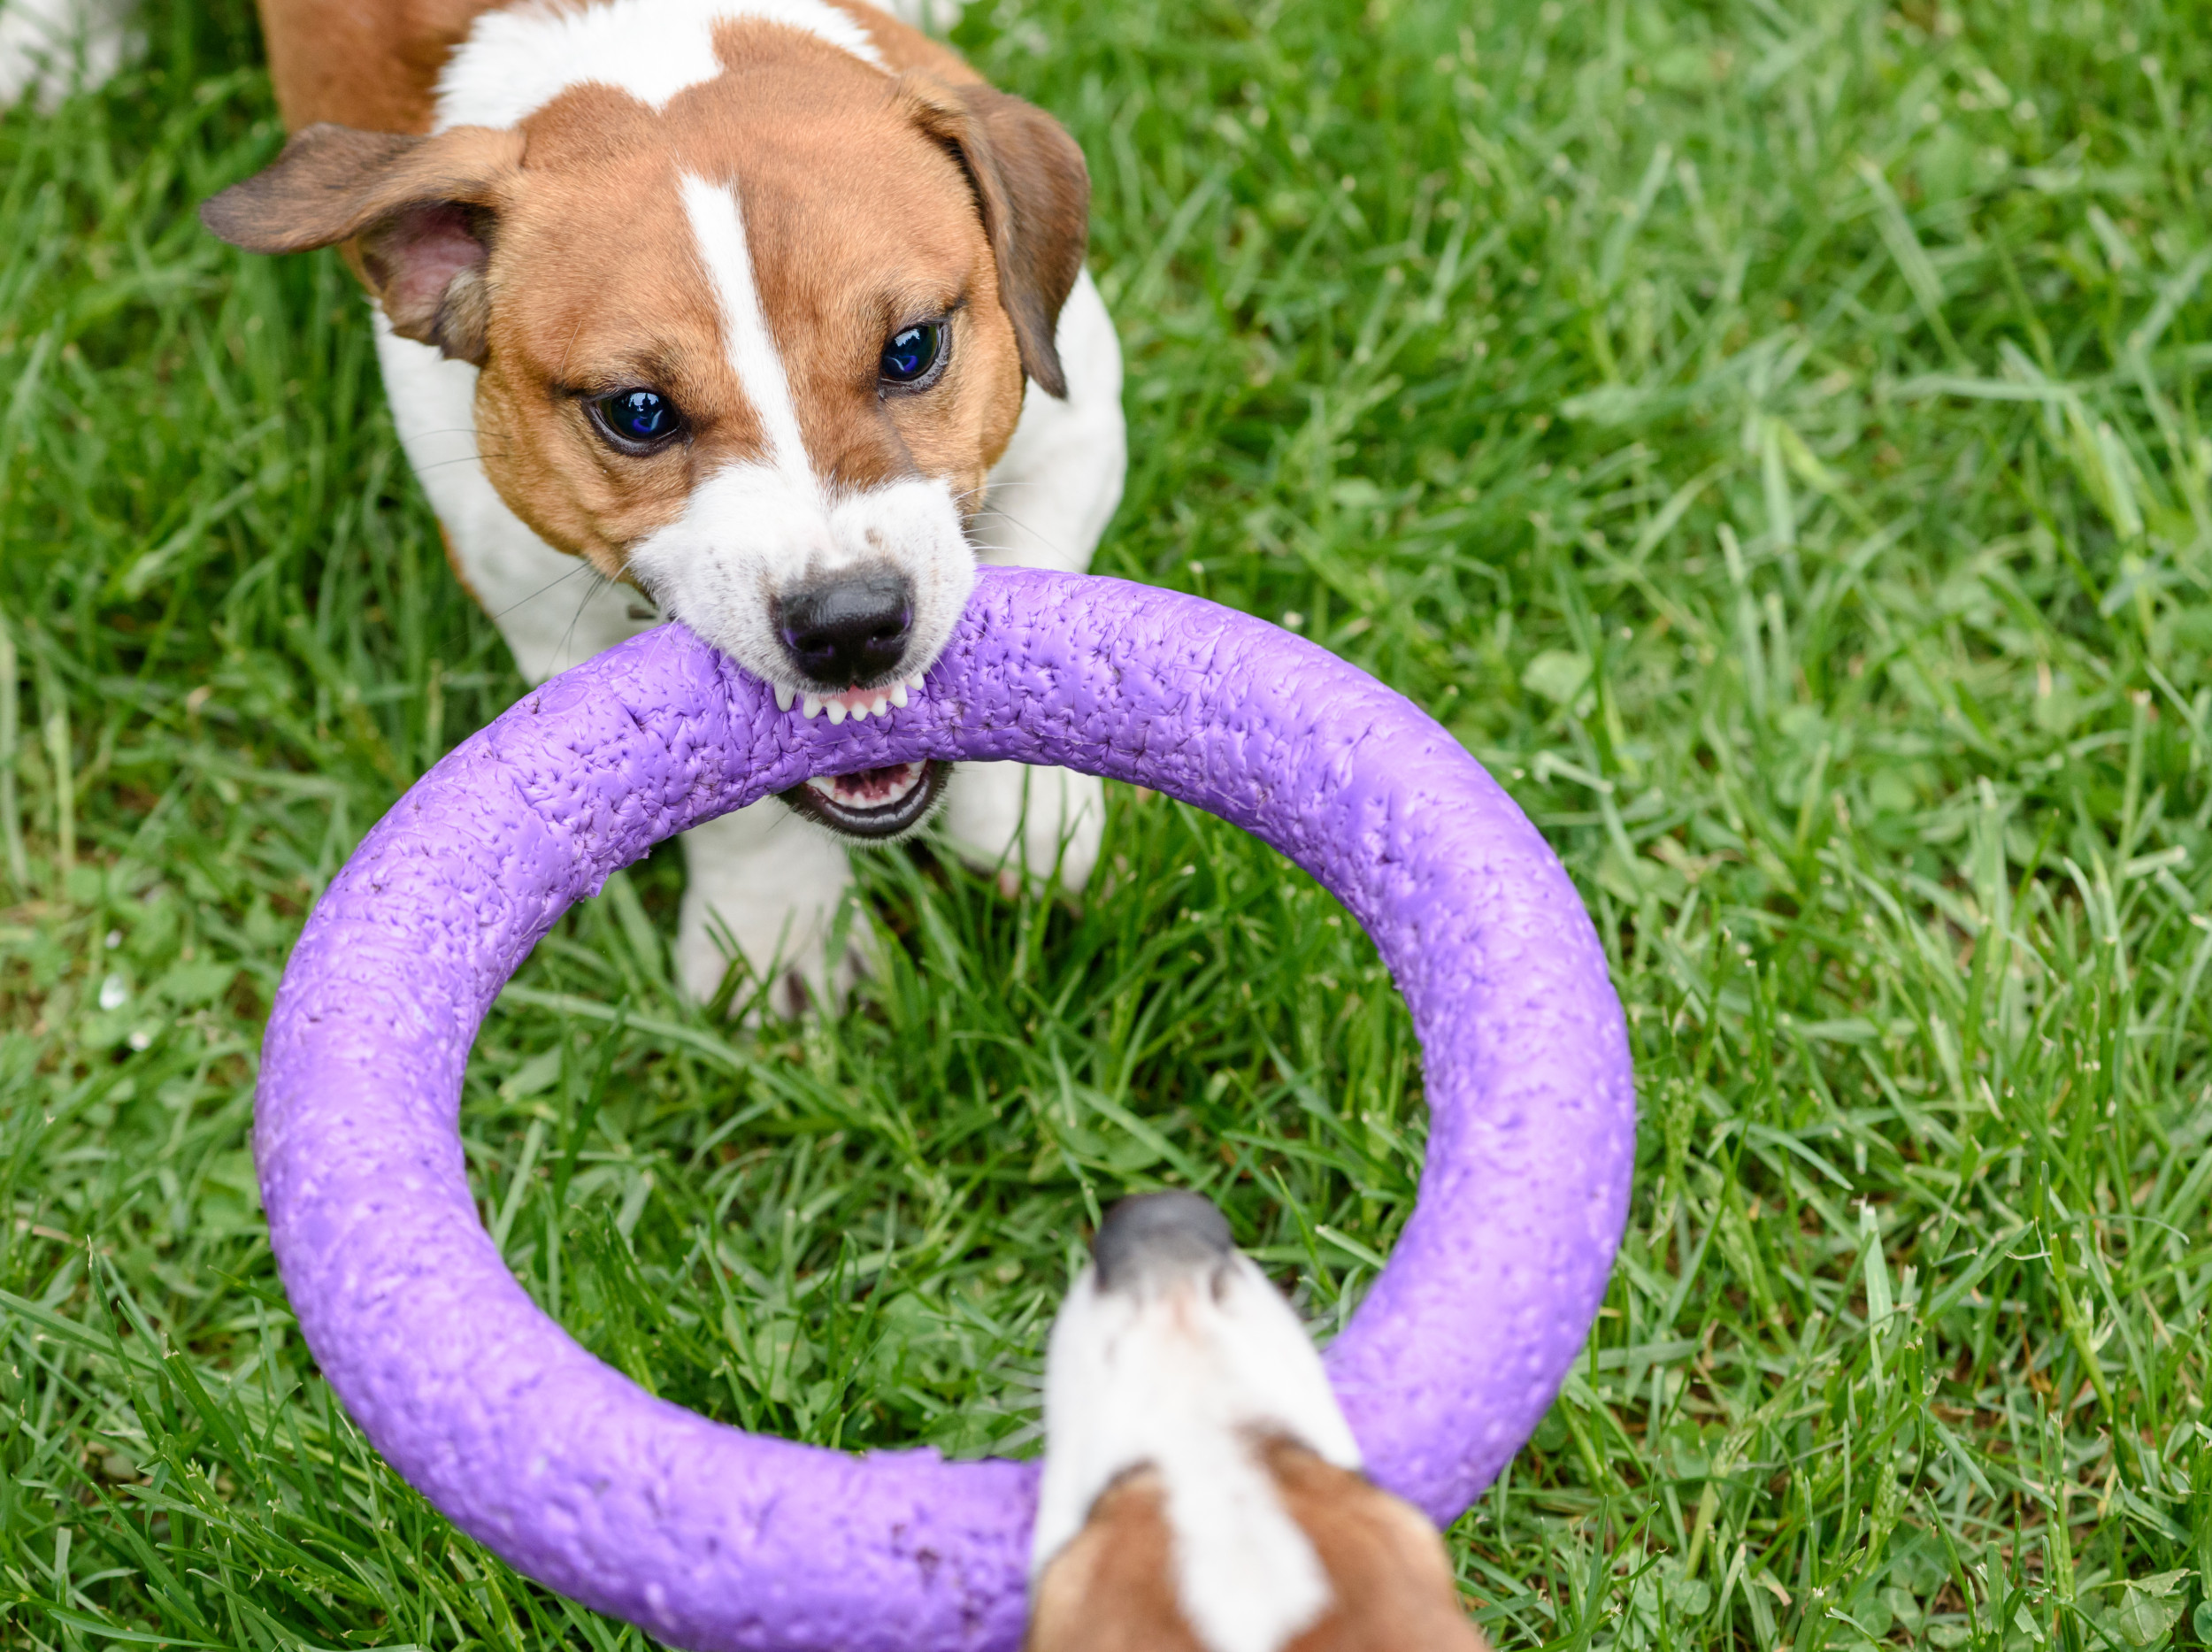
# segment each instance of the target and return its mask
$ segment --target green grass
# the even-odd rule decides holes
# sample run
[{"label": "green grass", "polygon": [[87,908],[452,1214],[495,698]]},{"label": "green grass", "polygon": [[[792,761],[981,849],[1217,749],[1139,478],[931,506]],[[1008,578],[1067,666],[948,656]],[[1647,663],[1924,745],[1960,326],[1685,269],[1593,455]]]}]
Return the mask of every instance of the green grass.
[{"label": "green grass", "polygon": [[[1645,1122],[1631,1230],[1593,1348],[1528,1451],[1451,1536],[1470,1602],[1502,1648],[2212,1645],[2212,44],[2184,0],[1399,0],[1237,7],[1215,0],[980,0],[958,37],[990,75],[1058,111],[1093,158],[1098,267],[1128,347],[1134,470],[1101,565],[1294,623],[1432,707],[1511,788],[1567,860],[1598,918],[1633,1026]],[[524,1584],[416,1500],[342,1418],[298,1341],[267,1255],[247,1142],[260,1023],[303,912],[359,835],[426,765],[519,688],[495,632],[455,589],[380,402],[363,305],[333,258],[251,261],[202,235],[191,208],[277,145],[254,28],[239,0],[154,0],[143,65],[104,93],[0,127],[0,1646],[639,1646],[641,1638]],[[1325,1328],[1341,1321],[1409,1208],[1421,1139],[1420,1076],[1402,1010],[1357,932],[1269,852],[1179,805],[1114,793],[1107,867],[1080,912],[1011,905],[926,854],[871,861],[865,916],[890,935],[888,972],[846,1020],[753,1038],[692,1015],[667,986],[677,864],[662,853],[563,922],[487,1024],[463,1114],[481,1201],[518,1274],[585,1341],[657,1392],[728,1420],[827,1443],[1032,1449],[1041,1334],[1100,1204],[1163,1180],[1204,1187]]]}]

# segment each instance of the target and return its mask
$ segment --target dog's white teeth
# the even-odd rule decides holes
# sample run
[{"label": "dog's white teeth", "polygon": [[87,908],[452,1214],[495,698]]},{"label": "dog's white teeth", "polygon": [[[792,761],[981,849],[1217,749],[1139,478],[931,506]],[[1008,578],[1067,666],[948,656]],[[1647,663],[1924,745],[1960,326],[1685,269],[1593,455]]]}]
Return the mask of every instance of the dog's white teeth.
[{"label": "dog's white teeth", "polygon": [[802,714],[804,718],[811,719],[817,717],[823,710],[823,701],[813,694],[804,695],[801,704]]},{"label": "dog's white teeth", "polygon": [[772,685],[775,699],[780,711],[787,712],[791,710],[795,697],[795,691],[793,688],[780,684]]},{"label": "dog's white teeth", "polygon": [[917,672],[907,680],[909,685],[913,691],[918,693],[922,691],[924,688],[924,673]]},{"label": "dog's white teeth", "polygon": [[856,720],[865,720],[869,713],[869,707],[864,703],[855,703],[849,708],[849,714]]},{"label": "dog's white teeth", "polygon": [[846,707],[840,702],[833,700],[826,703],[826,709],[831,726],[840,725],[846,719],[847,712]]},{"label": "dog's white teeth", "polygon": [[910,703],[910,694],[908,685],[903,680],[894,686],[888,696],[889,704],[903,709]]},{"label": "dog's white teeth", "polygon": [[888,697],[879,695],[871,704],[870,710],[874,716],[881,718],[887,715],[889,705]]}]

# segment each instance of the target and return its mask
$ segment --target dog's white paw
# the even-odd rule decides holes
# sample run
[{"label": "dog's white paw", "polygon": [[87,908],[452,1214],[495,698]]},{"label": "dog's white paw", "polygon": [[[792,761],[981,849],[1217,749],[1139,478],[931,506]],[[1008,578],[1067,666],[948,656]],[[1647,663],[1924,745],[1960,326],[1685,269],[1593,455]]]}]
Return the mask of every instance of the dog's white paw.
[{"label": "dog's white paw", "polygon": [[841,946],[835,931],[853,880],[847,852],[841,846],[773,800],[766,800],[684,834],[687,876],[674,954],[683,989],[696,1003],[711,1003],[734,960],[741,960],[749,977],[732,1000],[741,1008],[751,1000],[757,981],[772,981],[765,1001],[772,1014],[792,1018],[814,1009],[840,1010],[864,967],[868,926],[856,913],[849,921]]},{"label": "dog's white paw", "polygon": [[129,0],[0,0],[0,109],[7,108],[27,94],[40,111],[50,111],[73,90],[95,90],[111,78],[142,43],[131,21],[134,8]]},{"label": "dog's white paw", "polygon": [[1001,762],[962,765],[952,776],[942,819],[944,834],[950,846],[972,865],[997,874],[1002,889],[1011,895],[1025,881],[1054,879],[1071,894],[1084,888],[1100,854],[1104,818],[1103,785],[1096,777],[1065,769]]}]

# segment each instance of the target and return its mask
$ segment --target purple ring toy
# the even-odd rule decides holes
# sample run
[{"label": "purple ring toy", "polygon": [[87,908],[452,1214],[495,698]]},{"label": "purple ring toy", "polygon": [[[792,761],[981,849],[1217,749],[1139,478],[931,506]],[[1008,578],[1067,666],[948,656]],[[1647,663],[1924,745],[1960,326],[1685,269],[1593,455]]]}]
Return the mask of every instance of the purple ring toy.
[{"label": "purple ring toy", "polygon": [[273,1249],[309,1348],[370,1441],[432,1502],[524,1573],[684,1648],[787,1652],[1007,1652],[1021,1640],[1034,1464],[946,1462],[928,1449],[853,1456],[746,1433],[655,1399],[582,1349],[519,1288],[482,1227],[468,1185],[457,1122],[464,1068],[482,1015],[562,911],[672,833],[813,776],[933,757],[1058,764],[1154,788],[1210,811],[1274,844],[1335,892],[1373,937],[1409,1005],[1424,1049],[1431,1127],[1418,1201],[1392,1259],[1326,1360],[1373,1477],[1447,1523],[1471,1504],[1541,1418],[1594,1320],[1626,1216],[1635,1126],[1626,1028],[1594,930],[1560,863],[1507,795],[1443,729],[1403,698],[1314,644],[1192,596],[1103,579],[988,570],[924,695],[888,718],[836,727],[778,711],[768,691],[680,627],[653,631],[546,684],[446,757],[373,830],[310,916],[270,1016],[257,1096],[256,1148]]}]

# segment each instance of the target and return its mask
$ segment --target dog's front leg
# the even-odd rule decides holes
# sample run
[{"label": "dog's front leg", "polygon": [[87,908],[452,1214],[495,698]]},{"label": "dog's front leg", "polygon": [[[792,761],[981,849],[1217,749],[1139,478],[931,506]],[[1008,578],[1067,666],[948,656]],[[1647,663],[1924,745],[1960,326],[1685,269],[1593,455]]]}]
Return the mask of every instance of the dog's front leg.
[{"label": "dog's front leg", "polygon": [[848,946],[834,961],[828,955],[834,923],[853,878],[848,850],[827,834],[771,798],[694,828],[683,835],[687,872],[675,953],[680,975],[691,997],[703,1003],[714,997],[734,952],[757,980],[769,980],[768,1007],[776,1014],[794,1018],[810,1007],[840,1007],[860,969],[867,932],[864,923],[854,924]]},{"label": "dog's front leg", "polygon": [[[1055,337],[1069,388],[1064,401],[1030,387],[1015,435],[990,477],[987,498],[973,526],[980,561],[1084,572],[1120,499],[1126,469],[1126,435],[1121,403],[1122,365],[1118,342],[1100,293],[1086,271],[1063,309]],[[962,766],[949,787],[944,818],[945,835],[964,860],[996,872],[1009,891],[1025,878],[1054,878],[1071,892],[1082,889],[1098,857],[1103,823],[1102,788],[1095,777],[1062,769],[991,762]]]}]

